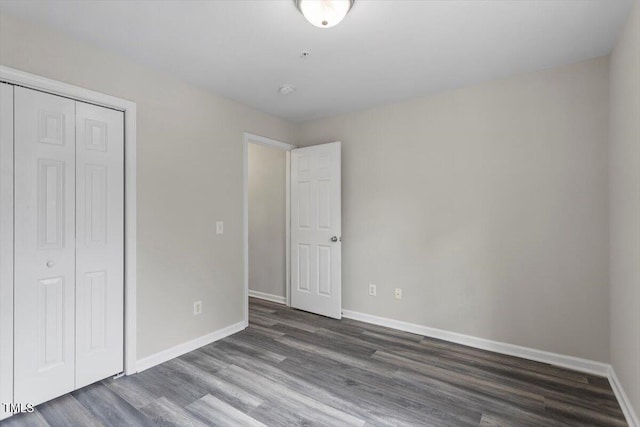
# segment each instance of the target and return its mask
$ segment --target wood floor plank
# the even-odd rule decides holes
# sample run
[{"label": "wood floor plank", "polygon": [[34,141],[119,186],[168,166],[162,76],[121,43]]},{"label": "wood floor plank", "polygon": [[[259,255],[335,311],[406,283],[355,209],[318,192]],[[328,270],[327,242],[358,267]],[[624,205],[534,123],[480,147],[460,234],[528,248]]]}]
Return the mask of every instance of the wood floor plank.
[{"label": "wood floor plank", "polygon": [[49,425],[55,426],[59,425],[93,427],[103,426],[101,422],[70,394],[67,394],[38,406],[38,410]]},{"label": "wood floor plank", "polygon": [[[597,378],[584,373],[574,371],[554,366],[549,364],[493,352],[462,345],[447,342],[433,338],[425,337],[421,342],[421,348],[437,349],[450,354],[464,355],[469,358],[479,360],[487,360],[506,365],[517,367],[535,372],[544,373],[581,382],[587,382],[592,378]],[[606,385],[609,382],[605,378]]]},{"label": "wood floor plank", "polygon": [[[341,368],[333,365],[330,369],[318,369],[311,372],[303,368],[299,371],[286,364],[290,359],[287,359],[278,365],[271,365],[254,359],[239,357],[235,357],[236,363],[243,368],[251,371],[258,372],[266,378],[272,381],[298,391],[304,395],[312,396],[317,400],[330,406],[360,418],[368,418],[375,421],[375,425],[405,425],[398,422],[398,418],[390,417],[385,413],[378,411],[383,406],[378,403],[369,405],[349,392],[349,388],[339,380],[339,383],[328,381],[331,376],[327,374]],[[396,422],[390,423],[386,422],[391,418]],[[414,421],[407,425],[415,425]]]},{"label": "wood floor plank", "polygon": [[257,347],[242,341],[234,339],[234,337],[229,337],[229,339],[222,342],[216,348],[222,347],[227,348],[231,347],[236,352],[260,359],[276,363],[280,362],[287,357],[283,355],[260,347]]},{"label": "wood floor plank", "polygon": [[176,359],[167,362],[167,366],[184,379],[191,382],[211,394],[241,410],[248,412],[262,404],[263,400],[259,398],[254,394],[246,391],[232,384],[217,377],[214,372],[209,372],[180,359]]},{"label": "wood floor plank", "polygon": [[130,404],[137,409],[147,405],[158,398],[158,396],[152,394],[143,384],[139,376],[127,376],[116,379],[111,378],[103,381],[103,384]]},{"label": "wood floor plank", "polygon": [[17,415],[0,423],[2,427],[25,426],[58,427],[77,425],[88,426],[155,425],[168,426],[209,425],[232,426],[372,426],[517,427],[626,426],[624,416],[607,379],[554,366],[347,319],[338,320],[291,309],[276,303],[251,298],[249,308],[250,326],[243,331],[132,376],[105,380],[39,406],[34,413]]},{"label": "wood floor plank", "polygon": [[189,405],[186,409],[198,418],[208,425],[226,427],[266,427],[261,422],[211,395],[208,394]]},{"label": "wood floor plank", "polygon": [[34,412],[28,413],[24,413],[16,414],[11,417],[0,422],[0,426],[5,427],[56,427],[50,425],[44,418],[37,408]]},{"label": "wood floor plank", "polygon": [[[234,360],[237,365],[249,371],[260,372],[260,374],[268,380],[282,385],[291,389],[296,390],[303,395],[312,396],[316,400],[329,406],[363,419],[372,414],[360,405],[336,395],[330,387],[324,387],[307,375],[296,375],[280,365],[271,364],[248,357],[234,356]],[[379,425],[385,424],[381,418],[374,417]]]},{"label": "wood floor plank", "polygon": [[357,357],[364,356],[371,356],[376,350],[375,346],[366,344],[362,341],[352,340],[336,340],[318,333],[326,329],[320,328],[312,333],[295,329],[285,325],[278,324],[273,327],[274,330],[281,331],[288,337],[299,341],[345,353],[346,354],[351,354]]},{"label": "wood floor plank", "polygon": [[255,312],[268,314],[272,314],[276,312],[278,310],[277,309],[269,307],[265,307],[260,305],[254,304],[252,307],[252,311]]},{"label": "wood floor plank", "polygon": [[436,379],[401,371],[394,376],[399,382],[398,387],[420,390],[434,390],[441,395],[450,397],[449,402],[461,404],[470,409],[476,410],[484,413],[488,411],[494,414],[501,414],[502,418],[523,427],[554,426],[564,426],[564,423],[548,418],[543,405],[531,406],[514,405],[511,399],[504,399],[490,390],[470,389],[464,384],[458,384],[441,379]]},{"label": "wood floor plank", "polygon": [[544,404],[544,396],[533,393],[525,389],[521,389],[485,379],[463,373],[451,371],[443,367],[422,364],[384,352],[379,352],[373,356],[397,365],[399,369],[397,375],[401,375],[401,372],[411,372],[404,375],[413,375],[422,374],[427,377],[431,378],[435,378],[461,386],[465,386],[473,390],[482,391],[509,401],[513,403],[531,407],[542,407]]},{"label": "wood floor plank", "polygon": [[248,390],[259,390],[262,394],[262,398],[276,407],[289,408],[294,412],[302,409],[306,410],[305,418],[309,420],[317,419],[326,425],[347,426],[359,426],[364,425],[365,421],[323,403],[307,395],[280,383],[269,379],[256,372],[249,371],[238,366],[232,365],[231,367],[217,374],[224,377],[230,381]]},{"label": "wood floor plank", "polygon": [[371,378],[366,377],[367,373],[361,369],[345,366],[330,372],[317,372],[309,373],[304,364],[287,358],[282,364],[287,370],[306,377],[311,377],[317,386],[323,387],[344,399],[354,403],[363,408],[369,413],[368,421],[377,426],[376,419],[387,420],[390,425],[440,425],[475,426],[480,418],[479,413],[471,413],[463,407],[445,409],[436,403],[415,394],[408,394],[406,390],[394,390],[394,393],[388,393],[389,378],[378,378],[378,383],[372,383]]},{"label": "wood floor plank", "polygon": [[583,407],[577,407],[574,405],[568,404],[552,399],[546,399],[546,407],[550,413],[561,415],[563,419],[571,419],[584,425],[592,425],[617,427],[615,426],[623,427],[627,425],[627,424],[624,420],[617,417],[602,413],[601,411]]},{"label": "wood floor plank", "polygon": [[284,332],[282,332],[265,327],[255,324],[250,324],[248,328],[251,331],[257,331],[272,337],[285,336]]},{"label": "wood floor plank", "polygon": [[262,307],[271,308],[275,311],[279,311],[283,309],[283,304],[258,298],[253,297],[249,297],[249,302],[250,308],[253,312],[256,307]]},{"label": "wood floor plank", "polygon": [[277,324],[277,321],[269,318],[266,314],[252,311],[249,314],[249,323],[258,325],[266,327],[271,327]]},{"label": "wood floor plank", "polygon": [[[99,420],[101,424],[107,427],[129,426],[142,427],[155,425],[151,421],[135,408],[108,388],[101,383],[97,383],[73,392],[72,396],[76,398],[93,416]],[[62,426],[67,424],[59,424]]]},{"label": "wood floor plank", "polygon": [[162,364],[137,374],[145,389],[158,399],[164,397],[180,406],[185,406],[207,394],[206,390],[198,386],[183,379],[167,366]]},{"label": "wood floor plank", "polygon": [[276,338],[275,341],[287,346],[311,353],[324,358],[327,358],[345,365],[363,368],[376,369],[379,374],[386,375],[391,375],[396,370],[392,368],[390,370],[386,367],[379,368],[374,363],[352,354],[348,354],[343,351],[334,350],[285,336],[281,338]]},{"label": "wood floor plank", "polygon": [[483,414],[481,421],[479,425],[481,427],[511,427],[515,424],[501,417],[490,414]]},{"label": "wood floor plank", "polygon": [[501,395],[513,397],[513,404],[520,404],[519,399],[526,396],[537,396],[536,400],[540,403],[545,396],[553,397],[560,401],[571,399],[579,401],[586,400],[589,406],[608,401],[609,396],[602,396],[600,390],[595,390],[587,384],[570,382],[562,385],[531,381],[523,381],[517,378],[498,374],[490,370],[484,370],[471,366],[464,366],[457,363],[424,363],[387,352],[377,352],[373,357],[393,363],[400,367],[428,376],[440,378],[449,378],[449,381],[456,381],[460,384],[464,384],[477,390],[483,389]]},{"label": "wood floor plank", "polygon": [[285,317],[278,317],[276,313],[267,317],[267,315],[259,314],[254,313],[254,317],[268,321],[274,322],[274,325],[282,325],[308,332],[315,332],[320,327],[308,322],[302,322],[294,319],[290,319]]},{"label": "wood floor plank", "polygon": [[206,427],[208,424],[201,421],[190,413],[179,406],[163,397],[150,403],[141,408],[141,412],[145,414],[153,423],[154,425],[166,427]]},{"label": "wood floor plank", "polygon": [[[260,372],[260,375],[274,382],[288,387],[304,395],[313,396],[315,400],[342,411],[354,415],[359,418],[367,418],[374,421],[374,425],[415,425],[415,420],[405,423],[399,422],[399,418],[388,412],[382,411],[380,403],[365,406],[361,400],[354,400],[352,395],[339,396],[336,392],[344,390],[344,385],[341,380],[333,383],[320,383],[316,377],[305,371],[298,375],[289,368],[285,369],[280,365],[272,365],[254,358],[234,354],[232,357],[237,365],[251,372]],[[320,371],[324,381],[331,377],[325,373],[340,368],[336,367],[326,371]],[[397,407],[405,413],[406,406]]]},{"label": "wood floor plank", "polygon": [[519,380],[526,383],[534,383],[543,386],[547,386],[551,388],[558,387],[570,387],[597,393],[601,394],[601,389],[590,386],[585,377],[575,380],[530,370],[518,366],[506,365],[486,360],[479,360],[466,357],[461,357],[441,352],[428,352],[403,349],[401,350],[387,349],[386,352],[423,364],[446,367],[451,370],[474,373],[481,375],[491,376],[494,380],[498,381],[504,378],[516,381]]},{"label": "wood floor plank", "polygon": [[208,372],[214,372],[226,368],[229,364],[221,360],[215,358],[202,351],[201,348],[193,351],[179,357],[180,360],[183,360]]}]

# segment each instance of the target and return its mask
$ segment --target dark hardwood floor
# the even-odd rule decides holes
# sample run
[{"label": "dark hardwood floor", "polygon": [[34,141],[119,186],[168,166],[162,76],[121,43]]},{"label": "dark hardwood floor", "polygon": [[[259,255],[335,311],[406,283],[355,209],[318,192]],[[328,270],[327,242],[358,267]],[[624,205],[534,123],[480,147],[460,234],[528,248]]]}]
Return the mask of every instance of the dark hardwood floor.
[{"label": "dark hardwood floor", "polygon": [[361,426],[626,426],[622,412],[606,379],[517,358],[502,355],[346,319],[339,321],[289,309],[277,304],[252,299],[250,303],[250,327],[244,331],[133,376],[106,380],[38,406],[34,413],[17,415],[3,422],[1,426],[136,426],[140,425],[193,426],[213,425],[226,426]]}]

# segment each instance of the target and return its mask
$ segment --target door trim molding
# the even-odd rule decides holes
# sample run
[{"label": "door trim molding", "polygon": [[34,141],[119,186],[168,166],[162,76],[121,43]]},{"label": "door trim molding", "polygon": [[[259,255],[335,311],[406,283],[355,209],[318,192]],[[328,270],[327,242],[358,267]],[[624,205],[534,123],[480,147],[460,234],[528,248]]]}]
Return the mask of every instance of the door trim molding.
[{"label": "door trim molding", "polygon": [[290,282],[290,150],[297,148],[297,146],[269,138],[245,132],[243,136],[243,247],[244,293],[244,320],[248,323],[249,273],[249,267],[248,254],[249,250],[248,237],[249,233],[248,228],[248,144],[250,143],[277,148],[286,151],[286,169],[285,173],[286,181],[286,205],[285,232],[286,248],[285,261],[286,259],[285,273],[286,305],[290,305],[290,294],[289,290]]},{"label": "door trim molding", "polygon": [[[14,335],[13,303],[14,299],[13,273],[14,241],[14,197],[13,192],[14,186],[13,181],[14,177],[13,164],[14,155],[13,150],[14,121],[13,112],[14,87],[7,85],[6,90],[11,93],[11,126],[5,126],[0,131],[0,265],[0,374],[3,378],[3,384],[0,384],[0,402],[13,402],[13,363],[14,353],[13,349]],[[8,412],[3,405],[0,409],[0,420],[10,416],[12,412]]]},{"label": "door trim molding", "polygon": [[124,282],[125,292],[124,323],[125,327],[124,352],[124,364],[125,374],[129,375],[136,372],[136,347],[137,343],[136,310],[136,295],[137,259],[136,255],[137,241],[137,194],[136,176],[137,172],[136,151],[136,103],[131,101],[54,80],[2,65],[0,65],[0,81],[101,106],[124,112],[125,188],[125,208],[124,265],[125,271]]}]

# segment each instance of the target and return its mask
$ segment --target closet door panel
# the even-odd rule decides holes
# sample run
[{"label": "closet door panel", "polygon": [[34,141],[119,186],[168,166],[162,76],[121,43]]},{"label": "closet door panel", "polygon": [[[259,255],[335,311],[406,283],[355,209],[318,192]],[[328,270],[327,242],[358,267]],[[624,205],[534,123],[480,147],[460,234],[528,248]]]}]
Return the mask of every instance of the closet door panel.
[{"label": "closet door panel", "polygon": [[123,335],[124,255],[124,142],[123,113],[117,111],[88,104],[76,102],[76,186],[77,190],[76,209],[76,281],[77,333],[76,386],[79,388],[123,371]]},{"label": "closet door panel", "polygon": [[15,321],[14,402],[37,404],[74,390],[75,350],[75,110],[75,101],[16,86],[15,95],[15,273],[14,281]]}]

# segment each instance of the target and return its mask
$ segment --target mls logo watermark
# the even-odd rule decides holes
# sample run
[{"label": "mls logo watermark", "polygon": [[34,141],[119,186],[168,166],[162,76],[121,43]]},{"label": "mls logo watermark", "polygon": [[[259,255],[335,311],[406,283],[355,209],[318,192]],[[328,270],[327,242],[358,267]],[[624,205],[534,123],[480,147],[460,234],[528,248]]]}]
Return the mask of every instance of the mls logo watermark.
[{"label": "mls logo watermark", "polygon": [[29,413],[34,412],[34,405],[30,403],[0,403],[4,412],[11,413]]}]

